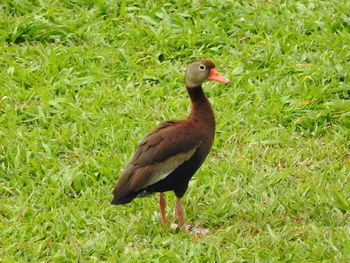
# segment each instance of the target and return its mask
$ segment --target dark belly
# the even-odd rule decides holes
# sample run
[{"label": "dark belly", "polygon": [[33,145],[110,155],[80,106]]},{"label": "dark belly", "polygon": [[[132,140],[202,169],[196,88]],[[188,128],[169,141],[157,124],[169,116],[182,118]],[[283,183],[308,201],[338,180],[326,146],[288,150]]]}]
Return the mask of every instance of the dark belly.
[{"label": "dark belly", "polygon": [[174,191],[177,197],[181,198],[185,193],[188,187],[188,183],[192,177],[202,164],[204,161],[208,153],[201,153],[200,148],[189,160],[185,162],[177,168],[170,174],[162,180],[154,184],[149,186],[142,191],[143,195],[151,194],[155,192],[159,192]]}]

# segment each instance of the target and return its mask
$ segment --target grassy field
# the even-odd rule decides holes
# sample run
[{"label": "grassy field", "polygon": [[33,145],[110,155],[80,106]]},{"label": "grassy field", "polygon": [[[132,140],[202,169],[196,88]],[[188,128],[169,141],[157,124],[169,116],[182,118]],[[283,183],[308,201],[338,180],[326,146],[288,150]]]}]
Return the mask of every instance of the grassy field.
[{"label": "grassy field", "polygon": [[[0,6],[0,262],[350,262],[350,1],[333,0],[285,1],[208,1],[119,1],[97,0],[55,1],[3,0]],[[139,141],[157,124],[165,120],[185,117],[189,110],[189,101],[183,82],[184,69],[187,63],[196,58],[211,58],[218,66],[221,73],[232,80],[230,84],[206,83],[205,90],[214,108],[217,119],[217,133],[212,151],[204,165],[194,177],[183,200],[187,222],[211,229],[208,235],[196,235],[161,227],[156,196],[135,200],[127,206],[110,206],[112,188]],[[167,193],[169,220],[175,222],[173,193]]]}]

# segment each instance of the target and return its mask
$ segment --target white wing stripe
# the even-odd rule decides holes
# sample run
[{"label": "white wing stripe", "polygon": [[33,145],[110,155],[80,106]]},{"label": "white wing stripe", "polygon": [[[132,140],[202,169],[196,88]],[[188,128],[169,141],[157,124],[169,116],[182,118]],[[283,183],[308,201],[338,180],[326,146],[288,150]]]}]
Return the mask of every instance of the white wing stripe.
[{"label": "white wing stripe", "polygon": [[173,156],[162,162],[158,164],[155,168],[154,173],[150,178],[143,188],[156,183],[165,178],[171,173],[179,166],[186,161],[190,159],[196,150],[197,146],[196,147],[189,151],[190,152],[183,153]]}]

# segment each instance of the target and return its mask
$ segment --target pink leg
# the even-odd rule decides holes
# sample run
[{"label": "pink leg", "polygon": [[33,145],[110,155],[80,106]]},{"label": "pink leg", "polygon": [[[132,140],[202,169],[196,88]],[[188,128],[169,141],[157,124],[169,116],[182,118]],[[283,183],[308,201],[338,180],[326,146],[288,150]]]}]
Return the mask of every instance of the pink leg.
[{"label": "pink leg", "polygon": [[178,224],[179,228],[183,229],[184,227],[184,221],[183,210],[181,200],[180,198],[177,198],[176,203],[176,211],[178,219]]},{"label": "pink leg", "polygon": [[165,212],[166,202],[164,198],[163,193],[160,193],[159,201],[160,211],[161,221],[163,226],[166,226],[167,222],[166,214]]},{"label": "pink leg", "polygon": [[171,224],[171,226],[173,229],[177,229],[178,226],[181,229],[186,230],[190,233],[199,234],[207,234],[209,231],[209,229],[203,228],[194,228],[193,226],[189,225],[184,225],[184,219],[182,203],[180,198],[177,198],[176,203],[176,212],[178,219],[178,225],[174,223],[175,224]]}]

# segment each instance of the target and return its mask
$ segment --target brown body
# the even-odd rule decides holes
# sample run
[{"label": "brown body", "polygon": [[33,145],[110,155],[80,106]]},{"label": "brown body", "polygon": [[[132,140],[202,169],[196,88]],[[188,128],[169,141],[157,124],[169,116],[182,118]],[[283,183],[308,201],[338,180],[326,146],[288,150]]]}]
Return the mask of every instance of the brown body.
[{"label": "brown body", "polygon": [[[181,120],[171,120],[160,124],[148,135],[142,140],[135,153],[130,163],[126,167],[113,192],[118,203],[127,203],[137,196],[142,196],[158,192],[163,192],[173,190],[177,197],[182,197],[186,190],[190,179],[201,165],[207,156],[211,148],[213,142],[215,130],[215,118],[210,104],[205,96],[201,87],[187,88],[192,102],[192,108],[191,113],[188,118]],[[150,180],[157,172],[160,173],[173,168],[173,171],[163,179],[148,185]]]},{"label": "brown body", "polygon": [[[213,111],[211,106],[203,91],[201,84],[207,80],[216,80],[222,82],[229,82],[216,71],[213,62],[206,60],[196,60],[189,64],[186,71],[186,87],[192,103],[191,112],[187,118],[182,120],[170,120],[160,124],[149,134],[141,141],[130,162],[124,170],[113,191],[114,197],[111,204],[123,204],[131,202],[134,198],[151,194],[157,192],[174,191],[178,199],[177,210],[182,215],[182,208],[180,199],[186,191],[190,179],[202,164],[207,156],[213,144],[215,129],[215,120]],[[161,194],[160,202],[162,217],[162,223],[166,222],[165,215],[165,200]]]}]

